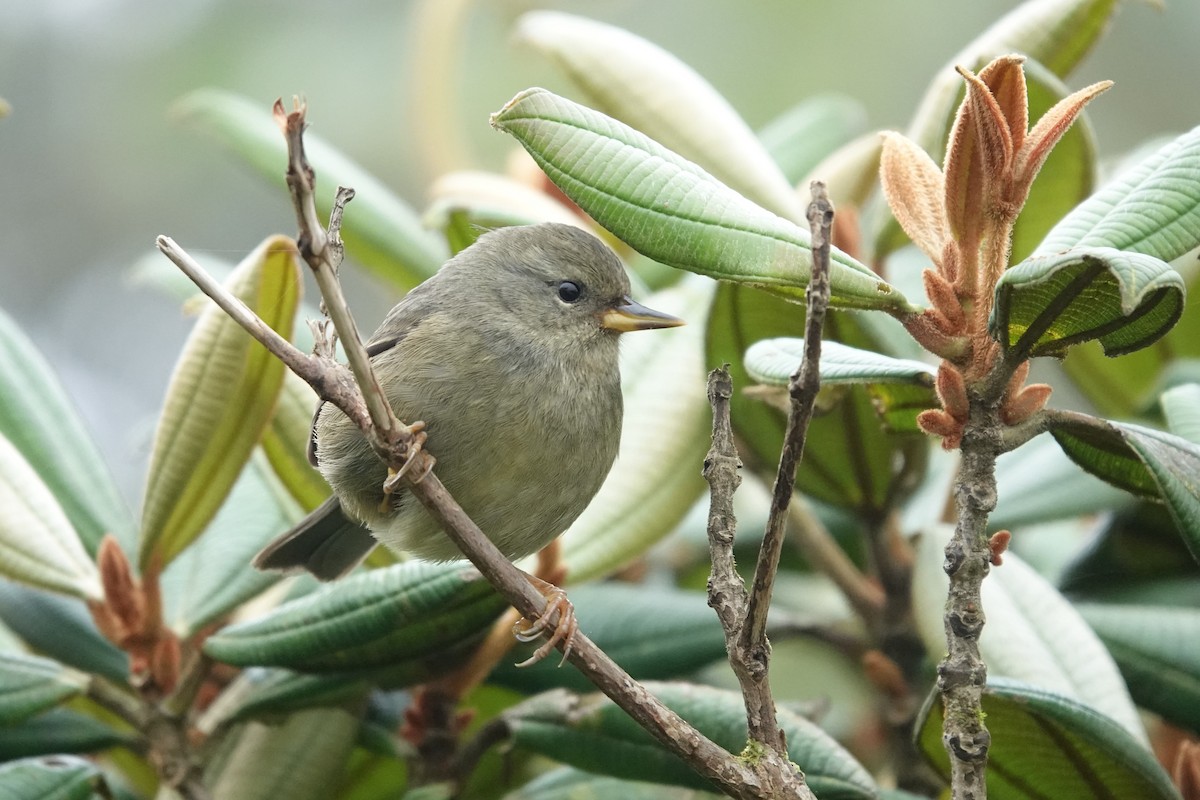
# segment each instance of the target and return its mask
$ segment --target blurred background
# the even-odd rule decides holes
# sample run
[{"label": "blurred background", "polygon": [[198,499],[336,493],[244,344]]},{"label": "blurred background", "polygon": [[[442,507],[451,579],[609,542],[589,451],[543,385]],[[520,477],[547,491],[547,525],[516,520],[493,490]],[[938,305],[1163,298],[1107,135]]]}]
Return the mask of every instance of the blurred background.
[{"label": "blurred background", "polygon": [[[540,56],[511,42],[514,20],[532,8],[555,8],[611,22],[660,44],[699,70],[757,128],[810,94],[843,92],[865,105],[872,128],[904,128],[929,80],[965,43],[1018,3],[1007,0],[815,3],[772,0],[549,0],[538,4],[513,0],[362,0],[337,5],[301,0],[243,3],[232,0],[50,0],[22,3],[0,2],[0,94],[13,108],[0,123],[0,206],[0,307],[12,315],[54,365],[93,431],[131,505],[139,501],[155,418],[175,359],[191,324],[176,301],[129,278],[135,264],[153,254],[154,236],[168,234],[193,253],[235,262],[272,232],[294,233],[290,200],[208,139],[172,119],[172,103],[195,89],[212,86],[237,92],[268,108],[275,97],[305,96],[312,130],[357,161],[420,210],[430,181],[446,168],[502,169],[514,141],[489,129],[487,117],[521,89],[539,84],[571,96],[569,87]],[[1089,109],[1102,156],[1116,157],[1146,138],[1181,132],[1200,123],[1200,3],[1171,0],[1164,6],[1125,2],[1109,34],[1071,79],[1073,88],[1109,77],[1117,86]],[[357,274],[349,285],[361,326],[370,331],[395,300]]]}]

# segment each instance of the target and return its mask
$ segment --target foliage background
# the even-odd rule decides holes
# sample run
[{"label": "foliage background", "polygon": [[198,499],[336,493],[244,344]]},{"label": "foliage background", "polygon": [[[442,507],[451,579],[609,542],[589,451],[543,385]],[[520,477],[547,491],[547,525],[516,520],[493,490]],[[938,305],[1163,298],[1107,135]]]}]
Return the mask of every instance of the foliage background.
[{"label": "foliage background", "polygon": [[[930,77],[967,41],[1018,3],[998,0],[817,3],[768,0],[614,0],[532,3],[515,0],[359,0],[331,9],[326,3],[193,0],[164,4],[143,0],[48,0],[38,3],[0,2],[0,93],[14,108],[0,124],[0,211],[9,234],[0,253],[0,302],[58,369],[133,506],[140,494],[155,416],[174,361],[191,323],[170,300],[129,280],[132,266],[152,252],[154,236],[167,233],[192,251],[236,261],[270,232],[294,230],[288,199],[205,139],[172,122],[168,109],[177,98],[198,87],[217,86],[260,100],[265,109],[276,96],[302,93],[310,104],[313,129],[421,208],[436,165],[501,168],[514,142],[488,129],[486,116],[526,85],[568,88],[541,56],[511,43],[511,22],[530,7],[557,8],[608,21],[654,41],[699,70],[755,127],[814,92],[842,91],[867,107],[870,127],[904,127]],[[1200,104],[1199,4],[1175,0],[1164,9],[1126,2],[1111,30],[1071,79],[1072,86],[1115,77],[1116,88],[1089,110],[1102,155],[1116,156],[1144,139],[1190,129]],[[353,269],[347,273],[361,325],[371,328],[393,302]],[[453,50],[439,49],[431,32],[431,12],[465,14],[466,24],[446,40]],[[450,126],[464,137],[462,149],[449,147],[430,122],[436,102],[447,102]]]}]

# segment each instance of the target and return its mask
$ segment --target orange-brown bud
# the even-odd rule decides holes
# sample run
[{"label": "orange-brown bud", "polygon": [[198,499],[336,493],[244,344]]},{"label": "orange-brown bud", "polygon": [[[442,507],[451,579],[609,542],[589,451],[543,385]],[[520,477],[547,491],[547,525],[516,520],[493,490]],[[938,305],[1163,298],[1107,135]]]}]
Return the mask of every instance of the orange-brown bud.
[{"label": "orange-brown bud", "polygon": [[[116,539],[109,533],[102,539],[97,552],[98,567],[105,598],[105,604],[125,636],[143,630],[144,612],[141,596],[132,573],[132,568]],[[120,644],[120,639],[113,642]]]}]

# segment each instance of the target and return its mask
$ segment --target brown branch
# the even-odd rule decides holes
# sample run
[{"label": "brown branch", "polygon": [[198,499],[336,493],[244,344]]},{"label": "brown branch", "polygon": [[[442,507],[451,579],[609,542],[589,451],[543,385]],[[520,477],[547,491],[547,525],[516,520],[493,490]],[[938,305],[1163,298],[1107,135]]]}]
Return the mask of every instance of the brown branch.
[{"label": "brown branch", "polygon": [[733,389],[727,366],[711,372],[707,390],[713,411],[712,445],[704,465],[704,476],[710,485],[709,540],[713,568],[708,587],[709,601],[721,621],[730,663],[740,684],[746,708],[748,735],[764,777],[771,782],[771,796],[812,796],[801,773],[789,761],[785,736],[778,723],[769,681],[770,644],[766,635],[767,617],[784,537],[784,527],[794,488],[796,470],[800,460],[819,385],[820,334],[829,300],[829,255],[833,210],[822,183],[812,182],[813,201],[807,213],[812,227],[813,264],[808,296],[805,348],[801,364],[789,382],[790,412],[767,525],[750,591],[744,586],[733,562],[733,540],[736,524],[731,500],[741,478],[736,473],[740,465],[731,431],[729,402]]},{"label": "brown branch", "polygon": [[209,800],[210,796],[203,783],[201,770],[189,741],[186,720],[181,716],[167,712],[161,707],[99,677],[93,677],[87,685],[86,696],[101,706],[117,715],[136,729],[148,745],[148,759],[154,767],[162,786],[173,788],[177,794],[186,800]]},{"label": "brown branch", "polygon": [[296,99],[292,113],[286,112],[281,100],[276,100],[273,110],[275,119],[286,139],[288,148],[287,181],[296,211],[300,234],[297,240],[301,256],[314,272],[325,309],[337,333],[379,440],[375,442],[377,450],[390,450],[402,436],[404,453],[415,433],[397,420],[370,366],[369,358],[341,288],[337,273],[343,257],[343,246],[338,232],[345,204],[354,197],[353,189],[339,188],[327,232],[321,226],[316,209],[314,172],[305,157],[303,141],[306,107]]},{"label": "brown branch", "polygon": [[299,350],[276,332],[210,274],[170,237],[160,235],[156,240],[157,248],[239,325],[314,389],[320,398],[334,403],[363,429],[370,421],[351,373],[332,359],[309,355]]},{"label": "brown branch", "polygon": [[742,630],[743,645],[747,650],[753,643],[765,642],[766,620],[782,546],[786,513],[791,501],[795,479],[820,384],[819,365],[823,323],[830,296],[829,270],[830,244],[833,210],[823,183],[814,180],[811,185],[812,201],[807,212],[812,232],[812,273],[807,293],[807,316],[805,326],[804,351],[800,366],[788,382],[791,405],[767,526],[749,598],[746,627]]},{"label": "brown branch", "polygon": [[[159,246],[219,305],[327,400],[333,403],[358,422],[374,448],[441,526],[445,533],[498,591],[528,619],[540,618],[547,602],[520,570],[507,560],[461,508],[432,471],[433,457],[419,449],[412,429],[397,422],[389,430],[386,418],[395,419],[386,400],[381,411],[369,404],[370,414],[363,413],[364,401],[351,380],[346,393],[330,391],[329,386],[341,384],[348,373],[329,358],[303,356],[295,359],[291,345],[260,330],[266,326],[164,236],[159,238]],[[725,751],[656,699],[581,633],[576,633],[568,660],[586,677],[666,747],[731,796],[739,798],[784,797],[812,798],[809,792],[781,792],[753,766]],[[301,253],[314,268],[332,320],[357,376],[359,356],[350,354],[363,349],[335,278],[342,253],[335,230],[326,235],[317,222],[312,192],[312,171],[303,157],[304,107],[284,115],[278,103],[276,113],[289,143],[289,180],[301,230],[299,240]],[[369,387],[368,396],[380,391],[362,351],[362,385]],[[795,772],[786,762],[777,772]],[[547,626],[553,630],[557,622],[557,612]],[[339,203],[343,205],[349,194],[339,193]],[[377,415],[384,417],[383,424],[374,423]],[[332,221],[340,215],[340,204]]]},{"label": "brown branch", "polygon": [[996,503],[995,461],[1001,450],[1001,426],[998,413],[999,397],[988,399],[969,389],[969,411],[961,445],[962,463],[954,489],[957,523],[952,539],[946,546],[944,568],[950,579],[944,622],[948,654],[938,666],[938,685],[945,707],[943,739],[951,761],[951,786],[957,800],[981,800],[986,797],[986,766],[991,737],[983,722],[981,699],[988,668],[980,655],[978,642],[985,620],[981,599],[981,585],[988,572],[991,556],[988,544],[987,520]]},{"label": "brown branch", "polygon": [[739,681],[747,712],[747,727],[750,740],[758,745],[757,759],[747,759],[762,773],[770,788],[769,797],[812,797],[802,775],[788,759],[786,742],[777,722],[767,671],[769,647],[764,638],[761,646],[754,650],[744,650],[742,633],[747,625],[748,593],[736,568],[733,551],[736,522],[733,507],[733,496],[741,480],[737,470],[742,466],[735,447],[730,418],[730,400],[733,388],[727,364],[709,374],[708,395],[713,411],[712,444],[704,462],[703,475],[710,485],[708,532],[712,570],[708,583],[708,603],[718,615],[724,633],[729,662]]},{"label": "brown branch", "polygon": [[[699,773],[715,783],[732,796],[746,798],[789,795],[769,794],[754,771],[708,739],[659,701],[615,663],[593,642],[581,633],[577,633],[568,659],[583,675],[664,745],[683,759]],[[440,523],[445,532],[498,591],[526,618],[535,619],[542,614],[546,601],[519,569],[505,558],[454,500],[432,472],[419,482],[409,481],[408,487]]]},{"label": "brown branch", "polygon": [[[811,186],[813,200],[808,209],[808,216],[812,230],[812,273],[807,294],[808,301],[804,351],[800,366],[788,382],[791,405],[766,529],[747,601],[744,620],[738,636],[737,649],[749,658],[747,665],[756,682],[770,699],[767,676],[770,648],[766,635],[766,623],[783,542],[786,516],[793,494],[796,473],[801,457],[819,386],[819,364],[822,327],[830,293],[829,276],[830,237],[833,210],[822,183],[814,181]],[[773,702],[760,701],[758,714],[749,713],[750,737],[785,755],[786,747],[776,721]]]}]

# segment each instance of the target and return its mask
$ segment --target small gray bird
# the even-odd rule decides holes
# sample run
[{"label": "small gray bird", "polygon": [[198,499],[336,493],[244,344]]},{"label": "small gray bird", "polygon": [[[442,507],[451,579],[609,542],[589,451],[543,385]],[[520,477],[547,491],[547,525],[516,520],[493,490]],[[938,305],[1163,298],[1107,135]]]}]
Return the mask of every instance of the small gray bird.
[{"label": "small gray bird", "polygon": [[[598,491],[617,455],[623,411],[618,364],[618,336],[621,332],[679,326],[683,321],[633,302],[623,264],[609,248],[592,235],[566,225],[551,223],[502,229],[484,234],[394,307],[367,344],[372,366],[399,420],[425,422],[426,449],[437,458],[435,472],[464,509],[506,556],[513,560],[540,550],[569,527]],[[387,469],[352,422],[336,407],[323,403],[315,416],[309,456],[333,489],[332,498],[258,554],[253,564],[260,569],[306,569],[322,580],[332,580],[352,570],[379,541],[394,550],[437,562],[464,557],[417,500],[403,490],[384,498]]]}]

